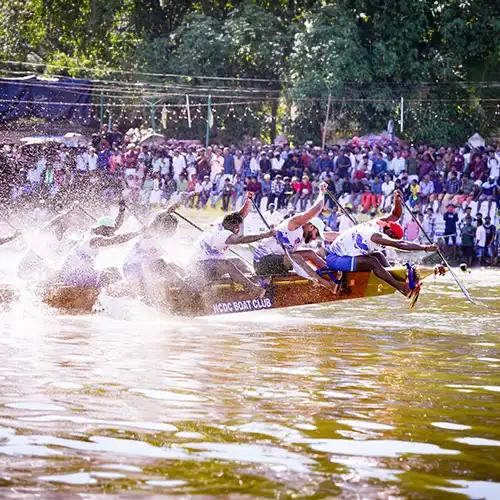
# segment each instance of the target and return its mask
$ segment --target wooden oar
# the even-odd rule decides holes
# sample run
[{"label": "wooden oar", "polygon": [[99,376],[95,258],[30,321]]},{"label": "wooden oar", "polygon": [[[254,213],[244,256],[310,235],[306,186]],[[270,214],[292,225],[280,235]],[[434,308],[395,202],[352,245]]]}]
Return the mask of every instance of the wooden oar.
[{"label": "wooden oar", "polygon": [[327,190],[325,193],[344,214],[345,215],[349,218],[351,222],[355,225],[359,224],[359,223],[352,213],[350,213],[345,209],[331,192]]},{"label": "wooden oar", "polygon": [[78,203],[77,208],[78,209],[93,221],[96,222],[97,220],[97,218],[95,217],[82,207]]},{"label": "wooden oar", "polygon": [[7,217],[0,213],[0,218],[5,221],[6,224],[17,232],[20,233],[20,230],[12,224],[10,222]]},{"label": "wooden oar", "polygon": [[[199,226],[186,217],[182,215],[174,209],[173,213],[190,225],[196,229],[201,232],[202,232],[206,231]],[[253,263],[247,259],[237,252],[230,248],[229,247],[229,251],[245,262],[251,267],[253,268]]]},{"label": "wooden oar", "polygon": [[[451,267],[442,253],[439,248],[436,251],[444,263],[447,267],[450,273],[459,287],[463,294],[470,303],[483,307],[488,308],[487,305],[480,302],[475,301],[471,296],[469,292],[461,282]],[[413,213],[404,200],[403,193],[400,192],[402,201],[404,206],[418,226],[422,233],[424,235],[431,245],[435,244],[423,227],[418,219]]]},{"label": "wooden oar", "polygon": [[147,227],[147,224],[143,221],[141,217],[139,217],[135,211],[126,204],[124,203],[123,205],[134,217],[139,223],[143,229]]}]

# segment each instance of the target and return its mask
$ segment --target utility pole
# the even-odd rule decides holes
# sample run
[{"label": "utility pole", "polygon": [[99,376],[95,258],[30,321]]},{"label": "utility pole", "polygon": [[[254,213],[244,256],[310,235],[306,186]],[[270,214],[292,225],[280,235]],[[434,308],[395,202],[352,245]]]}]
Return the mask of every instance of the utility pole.
[{"label": "utility pole", "polygon": [[322,150],[326,149],[325,148],[326,142],[326,138],[327,126],[329,118],[331,105],[331,93],[329,93],[328,98],[326,114],[322,137]]},{"label": "utility pole", "polygon": [[208,148],[210,137],[210,130],[213,126],[213,117],[211,105],[211,95],[208,96],[207,115],[206,138],[205,145],[206,143],[206,148]]},{"label": "utility pole", "polygon": [[404,113],[404,100],[403,96],[401,96],[400,107],[400,131],[402,134],[404,127],[403,119]]}]

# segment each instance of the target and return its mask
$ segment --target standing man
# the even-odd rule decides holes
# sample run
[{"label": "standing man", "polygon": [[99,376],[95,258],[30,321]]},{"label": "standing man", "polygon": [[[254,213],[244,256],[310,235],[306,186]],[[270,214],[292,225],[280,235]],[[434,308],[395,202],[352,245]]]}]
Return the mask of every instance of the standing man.
[{"label": "standing man", "polygon": [[185,158],[180,152],[179,148],[174,149],[174,155],[172,161],[172,166],[173,178],[177,183],[180,179],[181,174],[183,174],[186,169],[186,163]]},{"label": "standing man", "polygon": [[452,204],[447,205],[447,211],[443,214],[443,218],[445,223],[444,237],[447,247],[453,247],[452,252],[454,259],[456,255],[457,231],[458,216],[455,210],[455,206]]},{"label": "standing man", "polygon": [[496,237],[496,230],[495,226],[491,222],[491,218],[489,215],[485,217],[484,224],[484,228],[486,233],[485,256],[489,265],[492,263],[494,254],[493,249],[494,251],[494,245]]},{"label": "standing man", "polygon": [[482,219],[477,218],[477,226],[475,238],[476,251],[476,255],[478,259],[478,264],[481,265],[485,256],[486,240],[486,231]]},{"label": "standing man", "polygon": [[464,219],[464,224],[461,230],[461,242],[462,254],[466,262],[467,266],[471,266],[474,258],[474,252],[475,228],[472,224],[472,218],[470,215],[466,215]]}]

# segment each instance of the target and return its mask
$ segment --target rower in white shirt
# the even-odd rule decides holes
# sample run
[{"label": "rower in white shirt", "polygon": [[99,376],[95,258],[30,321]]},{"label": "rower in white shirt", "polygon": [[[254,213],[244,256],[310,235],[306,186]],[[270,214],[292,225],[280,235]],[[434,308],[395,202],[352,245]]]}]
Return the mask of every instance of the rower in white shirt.
[{"label": "rower in white shirt", "polygon": [[274,235],[274,230],[258,234],[245,236],[240,234],[243,221],[248,214],[252,205],[253,193],[247,192],[247,198],[241,209],[225,216],[221,223],[215,224],[201,234],[195,245],[195,250],[191,258],[191,266],[192,271],[191,282],[196,282],[198,287],[220,278],[228,274],[234,282],[239,284],[250,294],[256,298],[265,295],[265,290],[254,283],[240,271],[241,261],[228,258],[227,254],[231,245],[246,244],[255,242]]}]

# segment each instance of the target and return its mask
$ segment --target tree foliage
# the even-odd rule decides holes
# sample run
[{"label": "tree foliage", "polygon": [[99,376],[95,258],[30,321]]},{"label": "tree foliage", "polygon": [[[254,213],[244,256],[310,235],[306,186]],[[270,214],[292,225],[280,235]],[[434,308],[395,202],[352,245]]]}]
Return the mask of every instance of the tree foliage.
[{"label": "tree foliage", "polygon": [[[39,69],[52,73],[98,77],[107,75],[110,68],[128,71],[118,78],[130,80],[142,78],[129,72],[166,73],[237,78],[242,80],[210,80],[195,78],[149,77],[148,82],[182,84],[186,89],[215,87],[213,93],[222,95],[225,88],[244,97],[253,89],[259,97],[252,104],[252,109],[235,107],[217,126],[231,140],[245,135],[275,134],[275,123],[299,140],[319,140],[329,94],[332,98],[331,126],[340,135],[358,134],[383,128],[389,119],[398,119],[400,97],[405,99],[405,135],[408,139],[459,142],[476,130],[487,136],[498,122],[497,104],[500,54],[499,50],[500,20],[498,3],[487,0],[336,0],[332,2],[317,0],[178,1],[164,0],[0,0],[0,59],[39,62]],[[178,124],[177,133],[185,133],[184,125]],[[172,96],[172,103],[181,102],[183,98]]]}]

